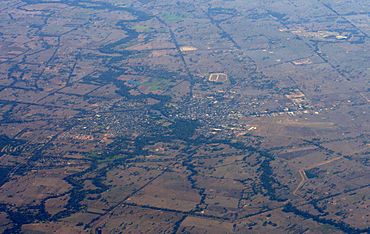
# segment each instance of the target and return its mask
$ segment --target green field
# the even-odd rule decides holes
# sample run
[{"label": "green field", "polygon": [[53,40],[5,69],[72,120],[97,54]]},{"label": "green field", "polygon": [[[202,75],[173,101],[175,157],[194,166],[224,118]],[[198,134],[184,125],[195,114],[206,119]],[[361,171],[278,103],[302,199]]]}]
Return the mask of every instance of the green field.
[{"label": "green field", "polygon": [[150,27],[146,25],[136,25],[132,27],[132,28],[138,32],[146,32],[150,31]]},{"label": "green field", "polygon": [[164,79],[154,79],[156,80],[152,80],[142,83],[141,86],[146,87],[148,87],[149,91],[156,91],[167,88],[169,84],[168,80]]},{"label": "green field", "polygon": [[122,159],[126,157],[125,155],[116,154],[108,155],[110,156],[105,156],[101,154],[94,152],[87,154],[88,157],[98,161],[99,163],[110,162],[118,159]]},{"label": "green field", "polygon": [[174,13],[165,13],[161,15],[164,21],[166,21],[168,23],[175,23],[183,20],[185,17],[182,15]]}]

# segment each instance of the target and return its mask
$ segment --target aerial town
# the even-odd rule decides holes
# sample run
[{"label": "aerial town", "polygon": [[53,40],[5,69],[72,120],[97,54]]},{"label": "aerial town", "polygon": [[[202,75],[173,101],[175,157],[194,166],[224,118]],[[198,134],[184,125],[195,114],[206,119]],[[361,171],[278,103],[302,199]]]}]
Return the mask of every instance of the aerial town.
[{"label": "aerial town", "polygon": [[369,1],[362,0],[103,0],[1,0],[0,8],[0,233],[134,233],[370,233],[370,8]]}]

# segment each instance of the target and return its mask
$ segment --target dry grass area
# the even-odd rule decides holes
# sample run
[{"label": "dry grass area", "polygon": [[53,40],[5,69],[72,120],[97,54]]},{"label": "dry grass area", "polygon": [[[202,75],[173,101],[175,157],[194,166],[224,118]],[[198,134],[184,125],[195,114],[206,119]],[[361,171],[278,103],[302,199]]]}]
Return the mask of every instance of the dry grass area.
[{"label": "dry grass area", "polygon": [[67,223],[60,222],[58,223],[43,223],[31,224],[27,224],[22,227],[22,232],[27,233],[52,233],[69,234],[73,233],[78,234],[90,233],[81,227],[77,227],[74,225],[67,224]]},{"label": "dry grass area", "polygon": [[168,172],[159,177],[159,178],[134,195],[127,200],[130,202],[139,205],[148,205],[156,207],[173,209],[183,211],[189,211],[193,209],[199,201],[199,197],[196,191],[192,189],[190,184],[187,180],[185,176],[180,175],[176,173]]},{"label": "dry grass area", "polygon": [[65,196],[60,196],[60,197],[48,199],[45,203],[45,209],[49,214],[54,215],[62,211],[66,210],[65,207],[66,206],[69,199],[69,195],[63,195]]},{"label": "dry grass area", "polygon": [[329,225],[319,224],[310,219],[306,219],[298,216],[290,212],[287,216],[281,209],[275,209],[275,210],[263,213],[264,214],[257,215],[251,218],[246,218],[236,223],[235,232],[238,233],[285,233],[287,228],[291,233],[298,233],[304,231],[310,233],[342,233]]},{"label": "dry grass area", "polygon": [[175,223],[180,220],[182,216],[175,213],[157,210],[153,210],[149,209],[132,206],[126,206],[124,205],[117,208],[112,214],[98,222],[94,227],[96,229],[100,229],[104,230],[104,233],[119,233],[119,232],[135,234],[136,233],[170,233],[173,229]]},{"label": "dry grass area", "polygon": [[[2,201],[20,206],[24,205],[31,204],[37,205],[41,199],[45,198],[51,195],[56,195],[61,194],[69,190],[71,186],[63,180],[64,174],[64,170],[43,170],[45,171],[31,172],[23,176],[19,176],[10,182],[6,184],[0,188],[0,198]],[[13,196],[16,194],[18,196]]]},{"label": "dry grass area", "polygon": [[218,234],[227,233],[231,233],[232,231],[233,224],[229,222],[224,222],[215,220],[211,220],[203,218],[193,217],[187,217],[181,224],[180,228],[178,233],[211,233]]}]

